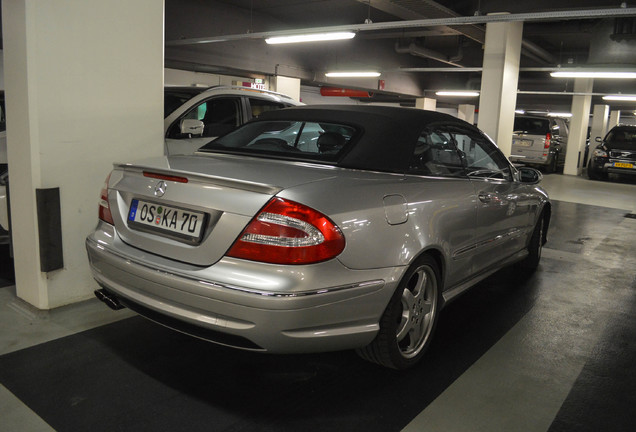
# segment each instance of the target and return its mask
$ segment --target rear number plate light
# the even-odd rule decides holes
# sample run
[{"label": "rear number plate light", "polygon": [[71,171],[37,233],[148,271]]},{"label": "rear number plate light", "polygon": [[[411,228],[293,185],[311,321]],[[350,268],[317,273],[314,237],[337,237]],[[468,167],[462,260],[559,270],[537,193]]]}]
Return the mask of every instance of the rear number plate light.
[{"label": "rear number plate light", "polygon": [[128,215],[128,225],[132,228],[139,230],[175,238],[190,243],[199,243],[201,239],[205,222],[206,214],[171,206],[134,199],[133,198]]}]

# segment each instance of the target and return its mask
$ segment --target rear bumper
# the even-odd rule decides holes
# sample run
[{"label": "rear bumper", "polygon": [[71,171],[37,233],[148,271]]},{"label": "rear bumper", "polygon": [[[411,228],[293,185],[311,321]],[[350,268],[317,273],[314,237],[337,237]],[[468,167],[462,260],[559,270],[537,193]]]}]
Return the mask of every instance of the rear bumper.
[{"label": "rear bumper", "polygon": [[280,353],[317,352],[361,347],[372,341],[379,328],[378,322],[404,270],[402,267],[385,269],[351,270],[334,260],[309,266],[279,266],[225,258],[210,267],[195,267],[147,254],[121,242],[110,225],[100,223],[96,231],[86,239],[86,246],[93,275],[98,284],[121,300],[122,304],[151,319],[174,329],[221,344],[239,348]]},{"label": "rear bumper", "polygon": [[539,155],[539,156],[524,155],[520,155],[512,154],[509,158],[510,161],[515,164],[521,164],[531,166],[537,166],[541,167],[549,165],[552,161],[554,155],[551,151],[548,156]]}]

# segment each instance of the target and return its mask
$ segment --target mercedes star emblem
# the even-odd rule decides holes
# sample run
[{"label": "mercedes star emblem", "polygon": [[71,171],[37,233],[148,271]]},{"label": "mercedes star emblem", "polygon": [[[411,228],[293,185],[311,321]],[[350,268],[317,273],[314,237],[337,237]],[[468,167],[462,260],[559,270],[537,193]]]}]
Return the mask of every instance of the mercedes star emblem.
[{"label": "mercedes star emblem", "polygon": [[167,183],[164,181],[159,181],[155,187],[154,191],[154,195],[158,197],[162,197],[165,193],[167,189]]}]

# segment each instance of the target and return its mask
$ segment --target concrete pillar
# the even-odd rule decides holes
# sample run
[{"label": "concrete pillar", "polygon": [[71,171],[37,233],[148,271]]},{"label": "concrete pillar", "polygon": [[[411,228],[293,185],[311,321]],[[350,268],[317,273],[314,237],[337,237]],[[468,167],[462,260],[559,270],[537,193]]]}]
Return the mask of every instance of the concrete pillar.
[{"label": "concrete pillar", "polygon": [[564,170],[564,174],[571,175],[578,175],[581,173],[585,148],[591,103],[591,94],[593,87],[593,79],[585,78],[576,78],[574,85],[574,93],[589,93],[586,95],[577,95],[572,97],[572,117],[570,123],[570,132],[569,136]]},{"label": "concrete pillar", "polygon": [[458,107],[458,118],[467,122],[471,124],[474,124],[475,114],[475,107],[474,105],[466,104],[460,104]]},{"label": "concrete pillar", "polygon": [[514,113],[516,102],[523,23],[519,22],[510,22],[506,23],[488,23],[486,27],[486,34],[479,108],[478,126],[495,141],[506,156],[510,156],[514,121]]},{"label": "concrete pillar", "polygon": [[621,111],[619,110],[615,110],[610,112],[610,117],[607,128],[608,130],[615,126],[617,126],[620,122]]},{"label": "concrete pillar", "polygon": [[593,113],[591,129],[590,134],[590,141],[592,148],[594,145],[596,137],[603,138],[608,130],[608,123],[610,108],[608,105],[594,105],[593,109]]},{"label": "concrete pillar", "polygon": [[417,109],[421,109],[425,110],[434,111],[436,110],[436,99],[430,98],[417,98],[415,102],[415,106]]},{"label": "concrete pillar", "polygon": [[[2,4],[8,152],[10,179],[11,209],[17,295],[38,308],[48,309],[92,297],[92,292],[96,287],[89,270],[84,244],[85,236],[96,226],[99,191],[114,162],[163,155],[163,2],[155,0],[73,0],[5,0]],[[41,271],[38,223],[36,208],[36,189],[59,187],[60,192],[63,268],[46,273]]]},{"label": "concrete pillar", "polygon": [[274,76],[270,82],[273,84],[273,91],[285,94],[291,97],[296,101],[300,101],[300,79],[281,76]]}]

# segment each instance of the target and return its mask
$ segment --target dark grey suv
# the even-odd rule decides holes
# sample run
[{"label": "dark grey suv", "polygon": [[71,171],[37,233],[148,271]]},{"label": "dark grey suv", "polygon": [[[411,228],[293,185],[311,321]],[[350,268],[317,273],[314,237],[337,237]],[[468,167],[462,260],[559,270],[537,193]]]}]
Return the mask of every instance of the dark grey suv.
[{"label": "dark grey suv", "polygon": [[609,173],[632,175],[636,175],[636,126],[619,125],[611,129],[607,134],[603,140],[597,139],[600,143],[593,152],[588,168],[588,178],[595,180],[603,180],[607,179]]},{"label": "dark grey suv", "polygon": [[564,166],[569,132],[568,122],[564,118],[539,116],[519,115],[515,118],[510,160],[514,163],[520,163],[545,169],[546,172],[554,172]]}]

